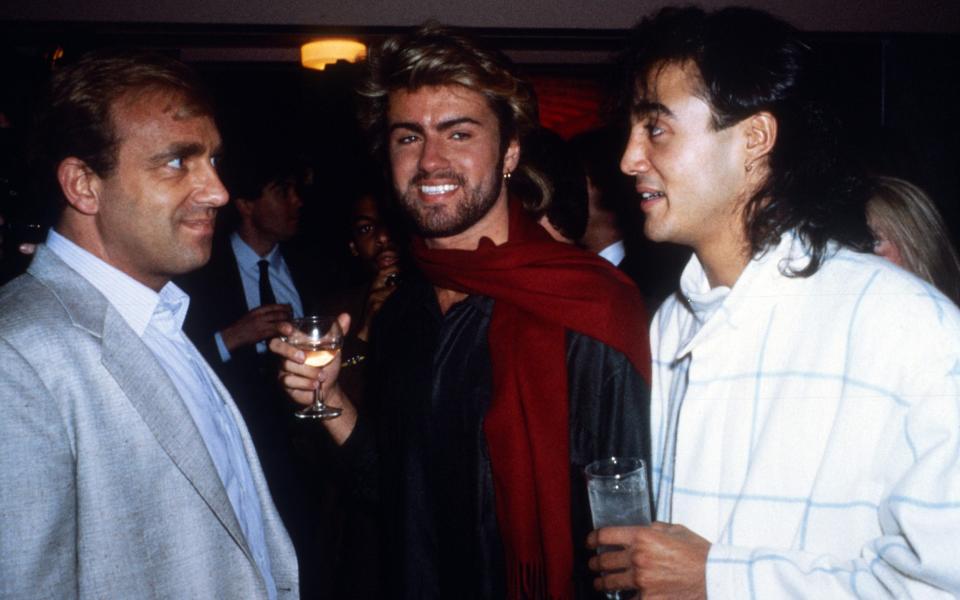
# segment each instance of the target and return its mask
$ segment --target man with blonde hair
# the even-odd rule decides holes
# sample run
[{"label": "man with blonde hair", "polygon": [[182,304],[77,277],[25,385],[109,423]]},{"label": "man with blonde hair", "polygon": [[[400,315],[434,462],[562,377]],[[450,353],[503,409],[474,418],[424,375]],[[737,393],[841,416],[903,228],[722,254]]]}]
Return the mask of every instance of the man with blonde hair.
[{"label": "man with blonde hair", "polygon": [[302,365],[303,355],[275,340],[271,347],[287,355],[285,382],[299,401],[307,402],[320,376],[328,402],[344,406],[343,416],[325,422],[381,517],[386,589],[405,598],[573,598],[592,594],[583,544],[590,523],[581,471],[588,462],[611,455],[646,456],[648,343],[642,299],[631,283],[603,260],[568,245],[557,243],[510,198],[508,181],[518,162],[524,136],[536,123],[536,105],[529,86],[516,77],[508,60],[443,27],[431,25],[389,40],[369,59],[371,72],[365,88],[365,121],[377,150],[388,161],[397,198],[416,231],[413,254],[422,276],[411,273],[383,306],[375,324],[367,399],[373,409],[359,416],[336,383],[337,363],[321,372]]}]

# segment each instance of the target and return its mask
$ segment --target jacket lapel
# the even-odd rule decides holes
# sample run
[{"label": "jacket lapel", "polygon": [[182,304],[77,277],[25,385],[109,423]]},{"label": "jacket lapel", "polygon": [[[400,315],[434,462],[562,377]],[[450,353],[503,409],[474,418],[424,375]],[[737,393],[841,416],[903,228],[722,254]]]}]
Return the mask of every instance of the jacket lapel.
[{"label": "jacket lapel", "polygon": [[48,250],[41,245],[29,271],[49,287],[59,298],[75,324],[101,339],[101,363],[116,381],[168,456],[204,500],[246,555],[252,559],[246,540],[209,453],[189,412],[174,385],[153,354],[100,292]]},{"label": "jacket lapel", "polygon": [[204,442],[189,412],[174,385],[151,352],[114,309],[108,307],[103,324],[102,363],[115,379],[171,460],[190,482],[245,553],[251,556],[235,513]]}]

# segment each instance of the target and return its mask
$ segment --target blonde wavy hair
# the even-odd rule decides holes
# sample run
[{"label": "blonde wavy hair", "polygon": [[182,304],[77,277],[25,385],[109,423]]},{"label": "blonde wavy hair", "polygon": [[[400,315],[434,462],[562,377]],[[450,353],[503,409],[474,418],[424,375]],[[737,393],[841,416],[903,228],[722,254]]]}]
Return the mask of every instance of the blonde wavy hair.
[{"label": "blonde wavy hair", "polygon": [[455,30],[435,22],[428,22],[412,32],[388,38],[379,49],[370,53],[367,62],[367,75],[358,91],[361,97],[360,120],[367,132],[374,152],[380,154],[385,147],[389,93],[399,90],[416,90],[424,86],[459,85],[483,95],[498,118],[501,146],[504,151],[512,139],[521,139],[538,124],[537,101],[531,85],[517,76],[514,65],[501,52],[484,48]]},{"label": "blonde wavy hair", "polygon": [[904,263],[904,267],[935,286],[956,303],[960,304],[960,259],[952,243],[949,231],[934,202],[922,189],[904,180],[892,177],[878,176],[873,179],[873,194],[867,204],[867,220],[876,237],[884,237],[897,248]]}]

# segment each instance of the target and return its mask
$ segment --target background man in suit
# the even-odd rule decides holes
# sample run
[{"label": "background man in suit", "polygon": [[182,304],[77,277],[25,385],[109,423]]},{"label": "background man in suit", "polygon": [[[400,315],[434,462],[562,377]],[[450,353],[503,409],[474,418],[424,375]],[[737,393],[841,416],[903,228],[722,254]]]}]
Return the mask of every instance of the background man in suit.
[{"label": "background man in suit", "polygon": [[216,212],[228,199],[214,167],[221,143],[210,105],[189,68],[166,57],[134,52],[102,52],[89,55],[54,73],[47,105],[39,120],[36,161],[52,196],[63,201],[61,216],[27,273],[0,290],[0,494],[0,596],[22,598],[297,598],[298,584],[294,551],[271,499],[247,430],[226,389],[180,329],[190,299],[169,280],[208,261]]},{"label": "background man in suit", "polygon": [[184,328],[236,396],[232,380],[239,372],[259,363],[266,350],[264,340],[278,335],[277,325],[304,314],[300,288],[306,283],[297,275],[296,282],[287,257],[289,251],[280,244],[289,241],[298,231],[302,203],[299,188],[302,177],[295,159],[263,144],[243,144],[252,149],[230,154],[224,162],[223,177],[233,202],[226,227],[218,228],[226,234],[215,238],[211,260],[206,266],[176,280],[194,299]]},{"label": "background man in suit", "polygon": [[612,127],[604,127],[579,134],[570,140],[570,146],[586,171],[589,217],[585,234],[578,240],[584,248],[601,256],[616,266],[634,281],[643,294],[648,310],[653,311],[675,290],[678,277],[691,252],[678,245],[654,242],[646,238],[637,226],[642,226],[642,216],[635,202],[632,181],[619,170],[619,162],[626,142],[623,133]]},{"label": "background man in suit", "polygon": [[301,575],[301,595],[305,598],[317,597],[323,590],[318,582],[332,577],[317,565],[333,565],[333,561],[321,560],[321,546],[337,529],[321,525],[326,519],[317,515],[321,505],[329,507],[334,497],[328,494],[325,504],[317,494],[330,487],[318,481],[318,473],[308,465],[310,459],[316,460],[317,443],[326,441],[310,423],[299,422],[277,383],[277,364],[272,354],[267,352],[264,339],[279,335],[278,325],[304,314],[304,305],[313,305],[312,281],[324,281],[314,261],[297,260],[299,255],[286,244],[298,232],[302,203],[300,192],[304,176],[297,159],[263,136],[245,139],[241,148],[225,156],[222,173],[233,204],[224,211],[227,218],[213,242],[212,258],[206,266],[175,280],[192,298],[183,328],[229,390],[246,421],[276,505],[291,536],[304,571]]},{"label": "background man in suit", "polygon": [[579,242],[584,248],[597,254],[616,266],[620,266],[626,255],[624,239],[622,207],[619,202],[629,190],[627,178],[620,173],[617,164],[623,145],[612,128],[592,130],[579,134],[571,139],[570,146],[585,171],[588,202],[588,221],[586,229]]}]

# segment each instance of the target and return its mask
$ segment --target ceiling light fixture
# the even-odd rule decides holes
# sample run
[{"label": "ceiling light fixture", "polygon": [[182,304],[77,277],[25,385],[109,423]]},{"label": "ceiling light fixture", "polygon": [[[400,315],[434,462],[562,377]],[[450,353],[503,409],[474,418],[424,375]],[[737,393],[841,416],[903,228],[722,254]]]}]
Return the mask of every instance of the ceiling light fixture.
[{"label": "ceiling light fixture", "polygon": [[303,66],[308,68],[322,70],[328,65],[341,60],[353,63],[366,57],[366,46],[354,40],[346,39],[324,39],[310,42],[301,46],[301,62]]}]

